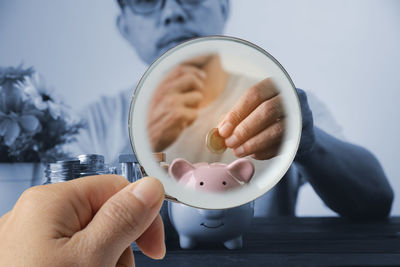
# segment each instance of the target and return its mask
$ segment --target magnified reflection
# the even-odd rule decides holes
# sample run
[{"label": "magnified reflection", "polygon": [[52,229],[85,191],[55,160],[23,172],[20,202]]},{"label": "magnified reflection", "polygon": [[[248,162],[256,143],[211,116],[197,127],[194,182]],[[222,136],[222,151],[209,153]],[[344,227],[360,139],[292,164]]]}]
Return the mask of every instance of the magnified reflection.
[{"label": "magnified reflection", "polygon": [[238,159],[230,164],[216,163],[209,164],[204,162],[192,165],[184,159],[178,158],[173,161],[169,167],[169,174],[181,184],[197,190],[212,192],[221,192],[236,188],[249,182],[254,173],[254,166],[249,159]]},{"label": "magnified reflection", "polygon": [[[149,107],[147,128],[150,142],[154,153],[165,153],[166,161],[171,176],[180,183],[197,190],[208,189],[207,191],[222,191],[243,186],[250,182],[256,164],[256,171],[261,165],[268,166],[259,161],[265,162],[278,155],[285,132],[285,114],[279,91],[269,77],[252,77],[250,73],[233,71],[225,63],[220,53],[209,53],[185,60],[167,72],[158,86],[154,93]],[[230,64],[241,64],[231,60]],[[237,165],[240,170],[230,168]],[[245,157],[249,159],[236,161]]]}]

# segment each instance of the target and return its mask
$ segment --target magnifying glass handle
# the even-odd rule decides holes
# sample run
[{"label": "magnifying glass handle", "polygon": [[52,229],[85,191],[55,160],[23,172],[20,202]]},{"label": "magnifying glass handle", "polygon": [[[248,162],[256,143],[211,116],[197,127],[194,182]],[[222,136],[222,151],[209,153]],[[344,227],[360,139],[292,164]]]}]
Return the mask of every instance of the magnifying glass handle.
[{"label": "magnifying glass handle", "polygon": [[138,163],[137,164],[136,162],[135,167],[140,174],[140,177],[137,178],[140,178],[148,176],[143,167]]},{"label": "magnifying glass handle", "polygon": [[166,200],[178,203],[182,203],[179,201],[175,198],[166,194],[165,193],[165,198]]}]

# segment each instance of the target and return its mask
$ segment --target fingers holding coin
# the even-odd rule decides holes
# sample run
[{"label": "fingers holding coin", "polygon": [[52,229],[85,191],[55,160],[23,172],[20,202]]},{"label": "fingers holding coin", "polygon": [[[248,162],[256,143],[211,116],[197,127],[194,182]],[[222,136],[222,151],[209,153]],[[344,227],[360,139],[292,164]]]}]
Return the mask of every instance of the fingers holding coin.
[{"label": "fingers holding coin", "polygon": [[226,151],[225,139],[222,137],[220,135],[217,128],[212,128],[208,133],[206,137],[206,145],[210,151],[216,154],[221,154]]},{"label": "fingers holding coin", "polygon": [[268,127],[258,134],[252,137],[239,146],[233,149],[233,151],[237,157],[242,157],[252,155],[253,158],[261,160],[272,158],[278,154],[281,143],[283,139],[285,127],[285,121],[284,119],[275,123]]},{"label": "fingers holding coin", "polygon": [[222,137],[227,138],[231,135],[233,131],[239,123],[249,116],[259,105],[279,94],[270,78],[267,78],[247,89],[234,106],[227,114],[225,118],[222,122],[218,127],[218,131]]},{"label": "fingers holding coin", "polygon": [[218,127],[218,132],[225,141],[225,146],[232,149],[237,157],[242,157],[250,155],[254,158],[259,159],[268,159],[277,155],[285,130],[284,110],[282,101],[278,91],[273,83],[271,79],[267,78],[247,90],[232,109],[225,117]]},{"label": "fingers holding coin", "polygon": [[224,141],[226,145],[231,148],[235,148],[247,141],[272,125],[276,123],[284,117],[281,99],[279,95],[278,95],[262,103],[235,127],[232,134]]}]

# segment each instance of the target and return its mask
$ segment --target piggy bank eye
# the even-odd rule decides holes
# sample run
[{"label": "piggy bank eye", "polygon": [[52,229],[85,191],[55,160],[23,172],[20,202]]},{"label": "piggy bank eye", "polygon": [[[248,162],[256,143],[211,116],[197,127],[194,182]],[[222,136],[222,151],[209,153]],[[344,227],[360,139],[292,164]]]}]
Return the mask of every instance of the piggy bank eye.
[{"label": "piggy bank eye", "polygon": [[202,182],[200,182],[200,185],[203,186],[205,184]]},{"label": "piggy bank eye", "polygon": [[226,181],[223,181],[222,184],[225,185],[227,184]]}]

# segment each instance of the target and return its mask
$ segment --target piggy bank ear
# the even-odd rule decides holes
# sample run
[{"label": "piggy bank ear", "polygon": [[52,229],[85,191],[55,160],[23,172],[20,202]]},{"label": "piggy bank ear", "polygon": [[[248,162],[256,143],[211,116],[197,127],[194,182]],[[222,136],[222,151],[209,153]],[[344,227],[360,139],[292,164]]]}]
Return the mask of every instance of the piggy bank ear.
[{"label": "piggy bank ear", "polygon": [[254,173],[254,166],[253,164],[250,160],[242,158],[237,160],[236,160],[230,164],[229,164],[227,168],[231,175],[235,177],[238,180],[243,182],[248,183],[252,177]]},{"label": "piggy bank ear", "polygon": [[169,174],[174,178],[179,181],[186,173],[195,169],[195,167],[185,160],[180,158],[176,158],[178,159],[173,160],[169,167]]}]

